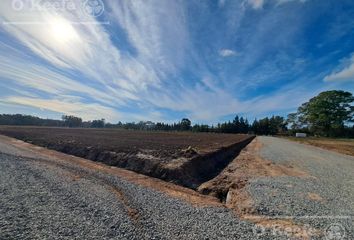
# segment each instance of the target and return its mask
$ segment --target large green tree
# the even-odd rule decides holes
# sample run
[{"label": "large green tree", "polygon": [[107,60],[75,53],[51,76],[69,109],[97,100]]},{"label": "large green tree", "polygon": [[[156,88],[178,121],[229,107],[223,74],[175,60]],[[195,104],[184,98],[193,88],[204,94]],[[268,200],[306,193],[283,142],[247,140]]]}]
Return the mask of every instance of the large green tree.
[{"label": "large green tree", "polygon": [[346,123],[354,120],[354,107],[353,105],[354,99],[353,95],[349,92],[337,90],[330,91],[326,91],[321,93],[315,97],[313,97],[310,101],[303,104],[298,108],[297,117],[298,121],[303,125],[307,125],[311,131],[315,134],[325,136],[332,136],[337,135],[343,130]]}]

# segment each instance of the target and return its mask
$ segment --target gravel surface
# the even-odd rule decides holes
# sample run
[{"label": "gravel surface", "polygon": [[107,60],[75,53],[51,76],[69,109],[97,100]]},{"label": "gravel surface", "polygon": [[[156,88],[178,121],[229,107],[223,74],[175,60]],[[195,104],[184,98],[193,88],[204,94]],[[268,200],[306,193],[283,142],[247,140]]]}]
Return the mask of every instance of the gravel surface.
[{"label": "gravel surface", "polygon": [[[82,169],[71,164],[63,165],[54,159],[43,159],[39,157],[32,158],[15,156],[0,152],[0,239],[256,239],[253,230],[253,224],[239,220],[230,210],[220,207],[196,207],[177,199],[168,196],[162,193],[133,184],[117,177],[86,169]],[[0,144],[0,151],[6,152],[13,151],[19,154],[18,150]]]},{"label": "gravel surface", "polygon": [[260,152],[261,157],[276,164],[281,164],[298,168],[308,173],[309,177],[292,177],[288,176],[276,177],[265,177],[253,179],[248,186],[247,189],[251,194],[255,204],[255,207],[259,214],[268,216],[277,219],[292,219],[294,222],[302,224],[310,224],[310,226],[328,232],[336,226],[342,228],[337,235],[331,235],[324,239],[354,239],[354,229],[353,225],[354,215],[354,157],[344,155],[310,146],[300,144],[277,138],[265,137],[258,137],[263,146]]},{"label": "gravel surface", "polygon": [[[20,149],[0,140],[0,239],[210,239],[304,239],[278,228],[271,221],[255,228],[254,221],[240,220],[232,211],[222,207],[198,207],[160,192],[125,180],[116,175],[112,175],[66,162]],[[263,145],[260,153],[262,157],[275,163],[300,168],[308,173],[309,177],[264,177],[251,179],[247,188],[252,197],[257,214],[254,216],[265,216],[271,219],[291,219],[298,227],[304,225],[316,230],[320,229],[324,236],[314,234],[313,239],[353,239],[353,224],[354,158],[291,142],[282,139],[259,137]]]}]

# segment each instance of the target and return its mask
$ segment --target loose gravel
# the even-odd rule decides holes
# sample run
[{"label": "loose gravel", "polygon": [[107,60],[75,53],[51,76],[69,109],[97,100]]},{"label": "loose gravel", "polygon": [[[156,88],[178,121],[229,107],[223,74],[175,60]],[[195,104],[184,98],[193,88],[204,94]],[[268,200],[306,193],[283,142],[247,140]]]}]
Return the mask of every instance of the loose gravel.
[{"label": "loose gravel", "polygon": [[283,139],[267,137],[258,137],[263,145],[260,153],[261,157],[274,163],[299,168],[307,172],[310,177],[292,177],[288,176],[278,177],[265,177],[253,179],[246,189],[251,193],[258,214],[267,216],[277,219],[291,219],[297,223],[302,224],[308,224],[314,228],[323,230],[326,234],[332,226],[338,225],[344,228],[344,234],[338,233],[337,238],[328,236],[324,239],[354,239],[354,229],[353,225],[354,215],[354,158],[350,156],[340,154],[314,147],[295,143]]},{"label": "loose gravel", "polygon": [[[169,197],[162,193],[138,186],[114,176],[104,175],[99,172],[81,169],[73,165],[63,166],[57,165],[52,161],[21,157],[0,153],[0,239],[255,239],[254,224],[239,220],[229,209],[218,207],[195,207],[180,200]],[[128,210],[135,210],[137,216],[132,216]],[[122,196],[118,197],[116,191],[120,192]]]},{"label": "loose gravel", "polygon": [[[252,221],[240,220],[232,211],[222,207],[198,207],[160,192],[136,184],[125,180],[116,175],[104,174],[97,170],[85,169],[73,164],[42,157],[15,148],[0,142],[0,239],[208,239],[300,239],[281,231],[284,229],[256,227]],[[246,189],[251,195],[257,215],[269,217],[269,219],[290,219],[298,226],[306,224],[310,227],[321,230],[325,235],[313,236],[313,239],[353,239],[354,158],[299,144],[280,139],[261,137],[260,140],[264,145],[260,153],[262,157],[275,163],[300,168],[308,173],[310,177],[264,177],[251,179]]]}]

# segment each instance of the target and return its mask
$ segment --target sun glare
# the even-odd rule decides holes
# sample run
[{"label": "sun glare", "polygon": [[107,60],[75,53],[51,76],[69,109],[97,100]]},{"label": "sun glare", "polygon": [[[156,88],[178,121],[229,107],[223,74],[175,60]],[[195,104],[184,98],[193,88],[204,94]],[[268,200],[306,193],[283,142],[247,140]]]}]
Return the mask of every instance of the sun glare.
[{"label": "sun glare", "polygon": [[74,28],[68,21],[61,19],[53,19],[55,20],[51,21],[50,28],[53,38],[59,42],[64,43],[71,42],[76,40],[79,38]]}]

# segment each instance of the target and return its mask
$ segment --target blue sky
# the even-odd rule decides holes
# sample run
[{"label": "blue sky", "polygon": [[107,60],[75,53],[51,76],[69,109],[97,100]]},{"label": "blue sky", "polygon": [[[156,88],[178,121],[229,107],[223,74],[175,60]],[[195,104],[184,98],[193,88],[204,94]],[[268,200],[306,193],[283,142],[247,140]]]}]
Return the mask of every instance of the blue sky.
[{"label": "blue sky", "polygon": [[[100,1],[96,0],[2,0],[0,7],[0,112],[32,114],[42,117],[59,118],[63,114],[72,114],[87,119],[104,118],[111,122],[148,120],[173,122],[187,116],[194,122],[214,123],[233,118],[235,114],[246,116],[250,119],[274,114],[285,115],[294,111],[302,103],[324,90],[339,89],[354,92],[354,2],[350,0],[333,1],[329,0],[223,0],[215,1],[179,0],[119,0]],[[94,8],[98,12],[90,12]]]}]

